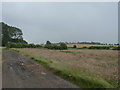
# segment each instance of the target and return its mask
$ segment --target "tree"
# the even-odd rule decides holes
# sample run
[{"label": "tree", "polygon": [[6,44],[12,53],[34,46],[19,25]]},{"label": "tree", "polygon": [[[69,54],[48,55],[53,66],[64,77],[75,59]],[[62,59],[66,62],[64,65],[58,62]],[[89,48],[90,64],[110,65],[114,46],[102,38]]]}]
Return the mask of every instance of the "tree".
[{"label": "tree", "polygon": [[48,41],[47,40],[46,45],[50,45],[51,43],[52,42]]},{"label": "tree", "polygon": [[73,45],[73,48],[77,48],[77,46],[75,45]]},{"label": "tree", "polygon": [[67,45],[64,43],[60,43],[60,46],[61,50],[67,49]]},{"label": "tree", "polygon": [[28,43],[24,40],[23,39],[22,35],[23,35],[22,31],[18,28],[11,26],[8,25],[2,22],[1,21],[0,25],[2,25],[2,30],[0,31],[2,31],[1,35],[2,39],[2,46],[7,46],[5,45],[9,42],[22,43]]}]

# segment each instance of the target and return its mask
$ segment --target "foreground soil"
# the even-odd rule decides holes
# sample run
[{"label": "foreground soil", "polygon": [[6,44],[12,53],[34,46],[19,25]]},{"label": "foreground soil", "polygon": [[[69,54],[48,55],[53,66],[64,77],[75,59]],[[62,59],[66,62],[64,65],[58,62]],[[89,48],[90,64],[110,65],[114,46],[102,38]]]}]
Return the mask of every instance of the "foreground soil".
[{"label": "foreground soil", "polygon": [[44,67],[29,59],[24,56],[23,56],[16,52],[7,50],[3,50],[3,67],[2,65],[3,69],[2,84],[3,86],[1,87],[6,88],[78,88],[78,87],[72,84],[67,81],[64,80],[53,74],[44,68]]}]

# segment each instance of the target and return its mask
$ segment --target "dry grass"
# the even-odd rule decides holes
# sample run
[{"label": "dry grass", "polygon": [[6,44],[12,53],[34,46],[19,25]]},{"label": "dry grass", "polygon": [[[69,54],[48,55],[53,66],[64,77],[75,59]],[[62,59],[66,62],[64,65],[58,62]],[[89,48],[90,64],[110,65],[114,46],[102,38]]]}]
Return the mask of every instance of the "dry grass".
[{"label": "dry grass", "polygon": [[74,70],[80,71],[82,70],[84,72],[89,72],[89,73],[97,76],[98,77],[102,77],[104,79],[109,81],[110,80],[116,80],[118,79],[117,75],[118,77],[118,51],[112,50],[82,50],[73,49],[65,50],[59,51],[61,50],[56,50],[40,49],[29,49],[25,48],[27,49],[19,49],[19,50],[28,54],[28,55],[39,56],[49,60],[49,59],[56,63],[57,64],[64,66],[66,66]]},{"label": "dry grass", "polygon": [[55,50],[37,49],[20,49],[25,52],[36,56],[40,56],[48,59],[52,59],[54,61],[58,62],[63,65],[67,66],[71,68],[78,69],[83,69],[83,70],[91,72],[101,76],[110,77],[114,77],[115,74],[116,76],[118,69],[118,51],[108,50],[68,50],[72,52],[77,52],[76,54],[72,53],[60,52],[59,50],[55,51]]}]

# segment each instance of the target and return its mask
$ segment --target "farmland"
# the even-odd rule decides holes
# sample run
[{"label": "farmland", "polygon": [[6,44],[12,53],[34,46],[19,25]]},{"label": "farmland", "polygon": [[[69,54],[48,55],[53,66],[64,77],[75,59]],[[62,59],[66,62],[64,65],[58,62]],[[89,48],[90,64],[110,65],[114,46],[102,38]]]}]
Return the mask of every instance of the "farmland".
[{"label": "farmland", "polygon": [[82,2],[71,1],[67,0],[64,2],[54,2],[50,0],[49,2],[35,2],[37,1],[32,2],[28,0],[23,3],[15,2],[4,2],[4,0],[0,4],[1,9],[0,28],[1,33],[0,34],[1,43],[0,48],[0,85],[3,89],[12,88],[24,89],[29,88],[74,88],[82,90],[90,88],[92,90],[108,90],[109,88],[113,88],[120,89],[120,77],[119,70],[120,66],[119,65],[120,47],[118,27],[118,16],[118,11],[120,11],[118,2],[101,2],[101,0],[97,2],[90,1]]},{"label": "farmland", "polygon": [[58,50],[41,49],[29,48],[28,48],[24,48],[20,49],[14,49],[22,54],[27,56],[32,59],[41,64],[52,71],[59,76],[77,85],[82,88],[102,88],[100,87],[107,88],[111,88],[118,87],[118,51],[116,50],[99,50],[79,49]]},{"label": "farmland", "polygon": [[113,47],[117,47],[117,45],[98,45],[88,44],[67,44],[67,47],[73,47],[75,45],[77,46],[77,48],[89,47],[94,46],[99,46],[100,48],[100,46]]}]

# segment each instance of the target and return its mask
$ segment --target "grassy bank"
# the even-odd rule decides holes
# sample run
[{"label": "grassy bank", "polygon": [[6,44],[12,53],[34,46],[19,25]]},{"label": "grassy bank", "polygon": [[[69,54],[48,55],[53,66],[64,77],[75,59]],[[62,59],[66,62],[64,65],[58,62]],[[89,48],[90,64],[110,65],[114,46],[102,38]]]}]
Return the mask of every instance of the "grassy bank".
[{"label": "grassy bank", "polygon": [[[90,73],[92,72],[86,71],[86,70],[79,67],[73,66],[77,68],[74,68],[66,63],[65,59],[64,62],[65,63],[60,63],[63,61],[61,61],[57,58],[60,53],[60,55],[64,54],[67,55],[68,58],[69,56],[68,57],[69,54],[77,57],[77,55],[82,54],[84,54],[84,52],[78,52],[65,50],[63,51],[57,51],[51,50],[53,51],[49,50],[50,51],[41,50],[41,52],[45,52],[42,54],[45,56],[44,54],[47,54],[47,52],[55,54],[56,52],[55,58],[52,58],[44,57],[41,55],[39,55],[39,51],[37,54],[33,54],[34,52],[32,51],[31,53],[30,48],[28,52],[28,50],[17,49],[13,49],[26,56],[27,56],[33,60],[37,62],[50,70],[55,74],[77,85],[82,88],[112,88],[117,87],[117,83],[115,79],[111,78],[112,79],[108,80],[100,76],[95,73]],[[40,51],[39,50],[41,49],[37,50],[39,49],[33,49],[36,50]],[[71,62],[72,63],[74,64],[75,63]],[[76,62],[78,61],[73,61]],[[49,56],[48,54],[47,56]],[[114,58],[113,56],[112,58]],[[111,82],[113,83],[110,83]]]},{"label": "grassy bank", "polygon": [[81,87],[93,88],[98,87],[98,88],[103,87],[108,87],[106,88],[112,87],[112,86],[101,78],[99,78],[99,80],[94,76],[90,75],[90,74],[85,72],[81,70],[82,71],[76,71],[78,70],[71,69],[65,66],[60,65],[56,63],[41,57],[37,57],[31,56],[31,59],[41,64],[52,71],[57,75],[65,79],[66,80],[67,80]]}]

